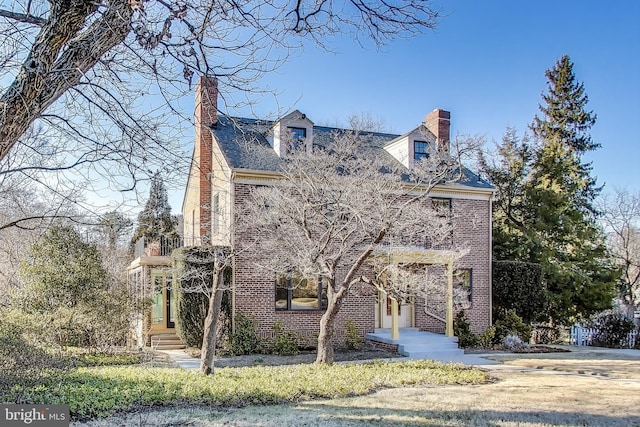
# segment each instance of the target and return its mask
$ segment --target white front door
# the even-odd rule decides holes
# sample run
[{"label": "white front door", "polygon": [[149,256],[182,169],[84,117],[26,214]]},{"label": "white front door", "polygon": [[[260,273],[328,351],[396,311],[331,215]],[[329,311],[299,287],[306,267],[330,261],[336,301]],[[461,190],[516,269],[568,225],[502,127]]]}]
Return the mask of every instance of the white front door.
[{"label": "white front door", "polygon": [[[376,327],[379,328],[390,329],[392,326],[392,300],[384,294],[379,293],[376,306]],[[398,328],[413,327],[413,305],[409,303],[398,304]]]}]

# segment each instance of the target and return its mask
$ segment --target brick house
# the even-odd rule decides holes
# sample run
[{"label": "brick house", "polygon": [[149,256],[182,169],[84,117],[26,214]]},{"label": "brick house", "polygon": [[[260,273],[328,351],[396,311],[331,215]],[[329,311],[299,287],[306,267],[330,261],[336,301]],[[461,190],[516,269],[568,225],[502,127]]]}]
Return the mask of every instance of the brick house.
[{"label": "brick house", "polygon": [[[330,136],[335,129],[315,125],[305,114],[295,111],[275,121],[227,117],[217,112],[217,85],[215,79],[201,78],[196,87],[195,133],[196,138],[190,172],[182,208],[185,244],[190,245],[212,245],[231,246],[243,237],[234,231],[232,225],[238,206],[244,202],[255,185],[268,185],[278,180],[278,164],[285,153],[284,134],[310,145]],[[465,308],[475,333],[483,332],[491,323],[491,200],[494,193],[493,188],[471,171],[466,170],[463,182],[437,186],[430,195],[433,200],[449,205],[454,223],[452,241],[465,241],[471,250],[457,263],[456,288],[466,290],[461,300],[457,300],[451,313],[447,313],[445,295],[435,296],[427,301],[416,301],[400,306],[397,318],[392,307],[393,301],[375,292],[363,292],[361,296],[347,298],[341,309],[335,330],[335,338],[338,343],[343,339],[347,321],[353,321],[361,334],[392,326],[409,327],[442,334],[456,309]],[[272,337],[274,324],[280,321],[286,330],[295,330],[306,344],[313,345],[322,313],[321,290],[315,289],[315,293],[297,296],[287,292],[272,272],[260,270],[253,258],[259,255],[261,248],[253,252],[242,252],[234,258],[231,288],[233,312],[247,314],[256,319],[260,326],[259,334],[264,338]],[[409,169],[424,152],[427,144],[449,144],[450,112],[437,109],[425,117],[426,134],[418,128],[401,135],[370,133],[368,139],[371,144],[387,152]]]}]

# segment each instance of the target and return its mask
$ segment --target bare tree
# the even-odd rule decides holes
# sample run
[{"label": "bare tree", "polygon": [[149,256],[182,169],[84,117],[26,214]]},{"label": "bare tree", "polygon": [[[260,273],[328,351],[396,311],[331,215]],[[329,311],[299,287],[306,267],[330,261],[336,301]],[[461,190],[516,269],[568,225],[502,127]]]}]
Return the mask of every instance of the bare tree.
[{"label": "bare tree", "polygon": [[207,315],[204,320],[203,331],[203,340],[201,350],[201,362],[200,369],[203,374],[208,375],[213,373],[219,321],[221,317],[221,306],[223,294],[228,284],[224,282],[225,270],[231,266],[232,255],[228,247],[210,247],[200,247],[195,253],[189,249],[183,250],[177,260],[177,264],[181,266],[174,273],[180,286],[180,292],[204,294],[208,300]]},{"label": "bare tree", "polygon": [[[230,1],[196,0],[185,1],[169,0],[109,0],[94,2],[78,0],[1,0],[0,5],[0,34],[4,37],[0,54],[0,82],[11,82],[0,88],[0,160],[5,158],[16,145],[31,145],[27,132],[34,123],[42,125],[49,151],[71,155],[69,162],[55,167],[69,169],[84,165],[90,172],[111,178],[123,189],[135,187],[139,175],[159,166],[169,169],[185,167],[175,130],[184,124],[179,101],[191,88],[192,77],[197,74],[216,75],[225,93],[254,91],[258,77],[275,69],[286,60],[291,51],[309,41],[328,49],[332,37],[349,33],[357,40],[382,44],[398,37],[406,37],[434,27],[440,12],[429,1],[399,0],[393,2],[352,0],[334,2],[255,0]],[[226,96],[227,106],[248,102],[247,98]]]},{"label": "bare tree", "polygon": [[612,196],[603,196],[600,200],[599,208],[602,213],[601,219],[607,235],[609,248],[621,270],[621,277],[618,287],[618,298],[627,315],[633,316],[633,312],[639,308],[640,304],[640,192],[632,193],[625,189],[616,189]]},{"label": "bare tree", "polygon": [[[267,256],[262,266],[282,275],[287,274],[305,280],[320,280],[327,285],[327,307],[321,319],[316,363],[331,363],[333,359],[333,344],[334,324],[341,305],[353,287],[362,282],[371,283],[400,300],[418,290],[417,281],[406,281],[411,273],[399,268],[379,269],[377,278],[368,277],[366,271],[373,268],[376,254],[389,254],[394,247],[424,246],[426,242],[436,246],[450,236],[450,226],[429,201],[430,192],[437,185],[460,180],[462,169],[459,161],[460,145],[452,144],[452,152],[432,147],[427,158],[417,162],[413,170],[409,171],[390,157],[383,149],[367,145],[365,133],[346,131],[334,134],[332,143],[311,153],[299,150],[288,156],[281,170],[282,178],[277,184],[255,188],[251,201],[238,219],[239,232],[245,236],[255,236],[257,240],[248,242]],[[398,280],[378,280],[385,276]]]}]

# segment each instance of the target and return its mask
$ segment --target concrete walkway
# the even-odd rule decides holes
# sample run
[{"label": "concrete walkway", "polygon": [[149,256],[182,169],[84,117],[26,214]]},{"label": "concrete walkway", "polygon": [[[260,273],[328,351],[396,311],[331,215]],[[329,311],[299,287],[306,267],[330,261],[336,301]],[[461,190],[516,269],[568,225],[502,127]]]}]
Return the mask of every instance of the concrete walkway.
[{"label": "concrete walkway", "polygon": [[[474,366],[483,367],[501,364],[499,362],[481,357],[484,355],[468,354],[462,354],[452,357],[443,358],[445,357],[437,358],[429,357],[423,359],[429,359],[444,362],[457,363],[461,363],[468,366]],[[168,355],[170,359],[174,362],[181,368],[191,370],[197,370],[200,366],[200,360],[190,356],[183,350],[157,350]],[[387,360],[398,361],[411,360],[417,358],[403,357],[387,359]],[[336,362],[339,363],[358,363],[367,362],[371,360],[358,360],[358,361]]]},{"label": "concrete walkway", "polygon": [[168,355],[171,360],[177,364],[180,368],[192,370],[196,370],[200,368],[200,359],[193,357],[186,353],[186,351],[181,349],[176,349],[174,350],[157,350],[160,352]]},{"label": "concrete walkway", "polygon": [[[507,370],[541,372],[541,370],[507,364],[486,358],[494,356],[501,353],[481,354],[439,353],[435,352],[430,355],[425,357],[400,357],[387,359],[397,361],[416,359],[427,359],[452,363],[461,363],[468,366],[473,366],[485,369],[505,371]],[[580,346],[557,346],[571,351],[563,354],[569,354],[582,352],[599,353],[605,355],[622,355],[640,360],[640,350],[630,349],[612,349],[596,347]],[[197,370],[200,366],[200,360],[189,355],[183,350],[159,350],[163,353],[167,354],[180,368],[192,370]],[[567,372],[557,371],[551,371],[548,373],[563,375],[567,375]],[[340,363],[349,363],[366,362],[366,361],[337,362]],[[533,355],[548,354],[550,353],[530,353]],[[406,334],[404,339],[408,339],[410,334]],[[505,352],[504,354],[513,354]]]}]

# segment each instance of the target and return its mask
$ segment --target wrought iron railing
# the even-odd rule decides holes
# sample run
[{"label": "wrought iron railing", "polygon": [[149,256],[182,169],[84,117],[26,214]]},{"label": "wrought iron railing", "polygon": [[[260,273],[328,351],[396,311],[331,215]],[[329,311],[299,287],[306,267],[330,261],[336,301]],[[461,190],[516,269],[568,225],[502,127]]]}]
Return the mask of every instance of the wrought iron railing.
[{"label": "wrought iron railing", "polygon": [[172,251],[183,246],[183,239],[179,237],[170,237],[162,236],[158,238],[151,239],[143,236],[144,237],[139,238],[134,247],[134,258],[146,256],[171,256]]}]

